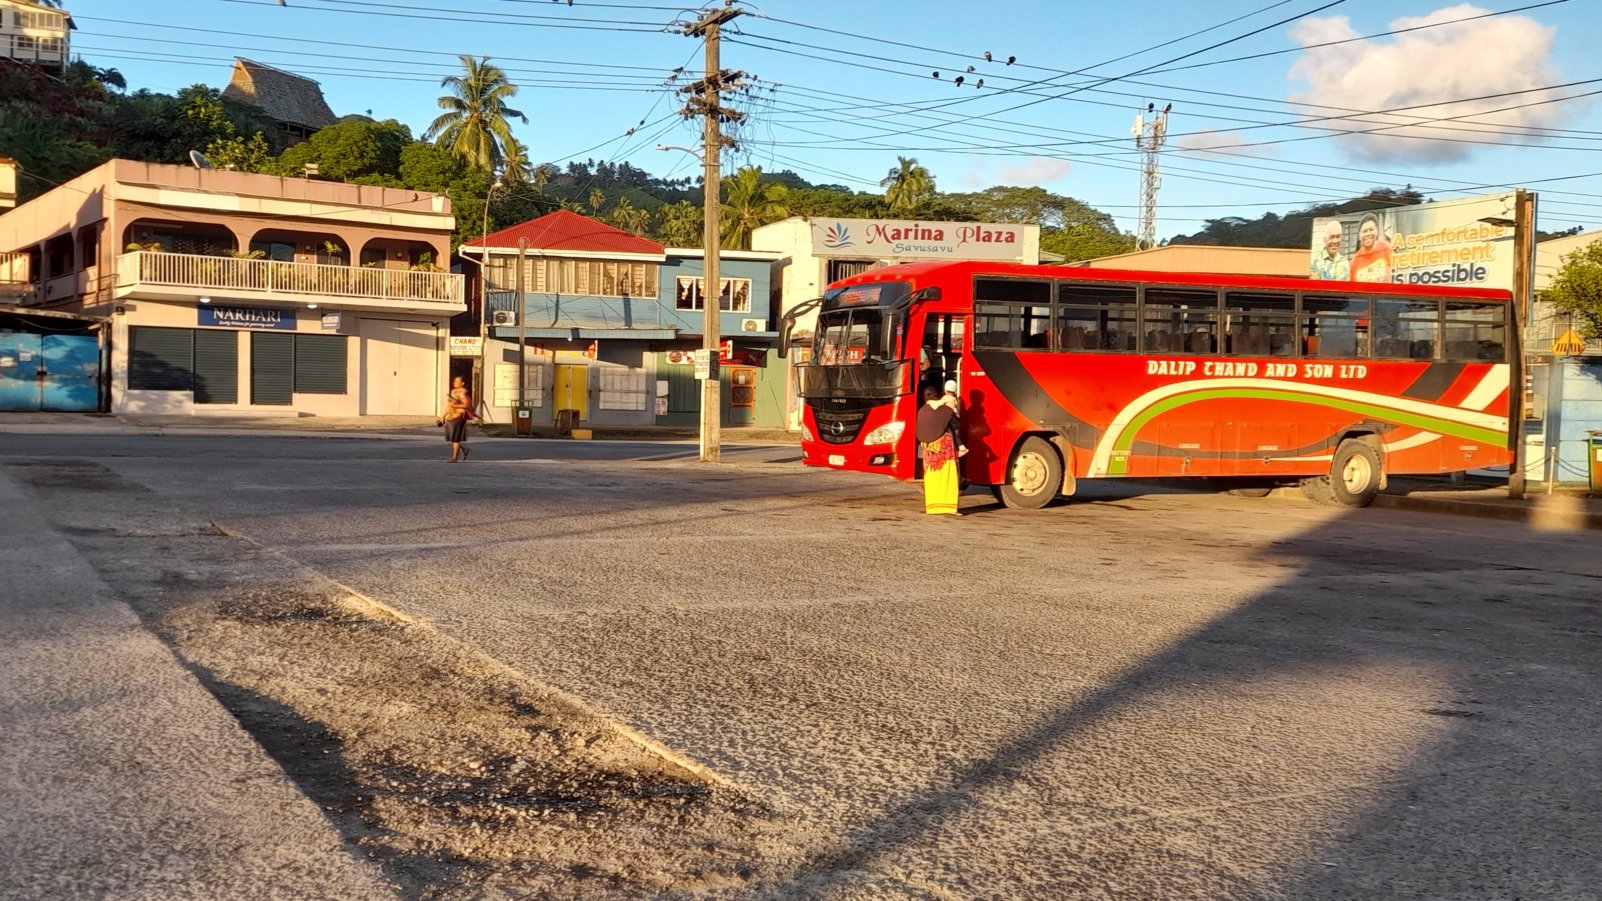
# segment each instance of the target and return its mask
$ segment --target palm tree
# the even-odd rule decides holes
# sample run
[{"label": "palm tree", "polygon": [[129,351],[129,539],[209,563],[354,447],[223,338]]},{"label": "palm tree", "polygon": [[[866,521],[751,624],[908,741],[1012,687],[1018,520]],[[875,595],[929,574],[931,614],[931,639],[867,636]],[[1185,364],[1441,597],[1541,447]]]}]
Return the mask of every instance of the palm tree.
[{"label": "palm tree", "polygon": [[532,171],[527,159],[528,147],[514,138],[510,145],[506,147],[504,159],[502,165],[502,176],[507,182],[515,184],[526,184],[532,177]]},{"label": "palm tree", "polygon": [[600,187],[593,187],[588,194],[588,203],[594,213],[598,215],[605,202],[605,193]]},{"label": "palm tree", "polygon": [[529,121],[524,114],[504,104],[519,92],[499,67],[490,64],[488,56],[477,60],[466,54],[459,56],[466,74],[448,76],[441,81],[441,86],[449,88],[451,93],[439,98],[438,106],[446,111],[433,121],[423,135],[423,140],[432,140],[468,165],[492,173],[517,146],[507,120]]},{"label": "palm tree", "polygon": [[763,183],[761,167],[742,167],[724,182],[727,198],[721,205],[722,230],[721,243],[731,249],[749,249],[751,234],[755,228],[786,218],[789,214],[785,199],[788,192],[784,185],[772,182]]},{"label": "palm tree", "polygon": [[560,170],[554,165],[550,163],[541,163],[534,167],[533,174],[533,181],[538,192],[543,194],[550,180],[560,174]]},{"label": "palm tree", "polygon": [[930,172],[918,164],[915,158],[898,157],[898,166],[890,170],[886,178],[880,182],[880,186],[886,189],[885,200],[892,211],[911,210],[935,195],[935,181]]},{"label": "palm tree", "polygon": [[660,207],[659,213],[658,235],[662,243],[670,247],[693,248],[702,246],[704,239],[704,210],[688,201],[680,201]]},{"label": "palm tree", "polygon": [[626,196],[619,198],[610,216],[611,224],[618,228],[636,235],[643,235],[650,221],[649,211],[634,206]]}]

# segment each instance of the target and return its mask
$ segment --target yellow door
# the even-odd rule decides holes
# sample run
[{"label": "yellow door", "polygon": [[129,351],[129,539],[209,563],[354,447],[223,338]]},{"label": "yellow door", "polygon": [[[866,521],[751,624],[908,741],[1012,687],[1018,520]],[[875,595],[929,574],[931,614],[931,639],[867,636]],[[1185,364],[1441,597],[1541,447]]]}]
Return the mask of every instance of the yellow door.
[{"label": "yellow door", "polygon": [[587,419],[587,365],[556,365],[555,369],[553,410],[560,416],[560,410],[577,410],[576,418],[581,421]]}]

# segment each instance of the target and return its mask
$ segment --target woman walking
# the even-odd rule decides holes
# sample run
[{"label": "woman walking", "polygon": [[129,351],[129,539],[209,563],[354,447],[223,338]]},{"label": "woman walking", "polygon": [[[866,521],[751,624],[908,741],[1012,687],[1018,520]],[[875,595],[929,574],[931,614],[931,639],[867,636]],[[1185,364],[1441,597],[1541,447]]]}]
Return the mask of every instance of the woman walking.
[{"label": "woman walking", "polygon": [[470,455],[470,451],[466,446],[466,426],[469,419],[473,414],[474,402],[463,378],[457,376],[453,381],[452,387],[445,400],[445,408],[437,424],[444,425],[446,441],[451,444],[451,455],[448,462],[455,463],[460,459],[465,461]]},{"label": "woman walking", "polygon": [[940,389],[932,385],[924,388],[922,395],[924,403],[918,410],[915,435],[924,469],[925,513],[958,515],[959,478],[957,460],[968,450],[960,443],[955,396],[942,397]]}]

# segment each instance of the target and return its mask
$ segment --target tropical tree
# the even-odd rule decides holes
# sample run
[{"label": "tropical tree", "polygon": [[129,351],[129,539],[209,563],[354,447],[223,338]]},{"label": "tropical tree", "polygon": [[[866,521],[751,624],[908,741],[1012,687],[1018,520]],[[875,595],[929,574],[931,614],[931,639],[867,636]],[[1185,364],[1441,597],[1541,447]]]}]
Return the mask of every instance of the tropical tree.
[{"label": "tropical tree", "polygon": [[560,170],[554,165],[550,163],[541,163],[534,167],[532,173],[532,179],[537,191],[543,194],[551,179],[561,174]]},{"label": "tropical tree", "polygon": [[605,193],[601,188],[597,187],[591,189],[588,195],[587,201],[593,213],[598,215],[605,202]]},{"label": "tropical tree", "polygon": [[721,205],[721,244],[732,249],[749,249],[751,234],[755,228],[786,218],[790,214],[786,202],[788,190],[784,185],[762,180],[762,168],[746,166],[740,169],[732,176],[722,180],[726,199]]},{"label": "tropical tree", "polygon": [[628,197],[620,197],[609,218],[612,225],[618,228],[636,235],[643,235],[650,222],[650,215],[648,211],[635,206],[631,202]]},{"label": "tropical tree", "polygon": [[509,153],[516,153],[517,142],[511,131],[509,120],[529,121],[524,114],[505,104],[519,92],[500,68],[491,64],[488,57],[478,59],[465,54],[460,56],[465,74],[448,76],[441,81],[441,86],[449,89],[450,93],[439,98],[438,105],[444,112],[433,121],[423,135],[423,139],[434,141],[474,168],[493,172],[505,161]]},{"label": "tropical tree", "polygon": [[662,243],[672,247],[691,248],[700,247],[704,242],[705,211],[700,207],[687,201],[680,201],[664,205],[658,210],[659,219],[657,234]]},{"label": "tropical tree", "polygon": [[533,174],[532,169],[528,161],[528,147],[514,138],[511,143],[506,149],[502,167],[502,176],[507,182],[515,184],[525,184],[531,180]]},{"label": "tropical tree", "polygon": [[1541,299],[1555,308],[1572,316],[1581,333],[1589,340],[1602,339],[1602,239],[1598,239],[1562,257],[1562,266],[1546,290],[1542,292]]},{"label": "tropical tree", "polygon": [[898,163],[879,184],[885,189],[885,200],[892,212],[911,210],[935,195],[935,180],[927,169],[918,164],[915,158],[898,157]]}]

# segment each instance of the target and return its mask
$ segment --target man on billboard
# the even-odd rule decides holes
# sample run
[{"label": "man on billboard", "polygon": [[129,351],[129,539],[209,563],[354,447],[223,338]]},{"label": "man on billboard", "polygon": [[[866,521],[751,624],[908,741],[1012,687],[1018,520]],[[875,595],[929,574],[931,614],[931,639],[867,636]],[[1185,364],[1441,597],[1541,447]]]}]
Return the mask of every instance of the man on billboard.
[{"label": "man on billboard", "polygon": [[1328,280],[1346,280],[1350,278],[1350,261],[1342,251],[1343,231],[1341,223],[1335,219],[1325,225],[1323,248],[1314,251],[1310,267],[1310,278]]},{"label": "man on billboard", "polygon": [[1378,216],[1373,213],[1363,215],[1358,232],[1358,248],[1351,260],[1349,280],[1367,282],[1391,282],[1392,258],[1391,244],[1382,233]]}]

